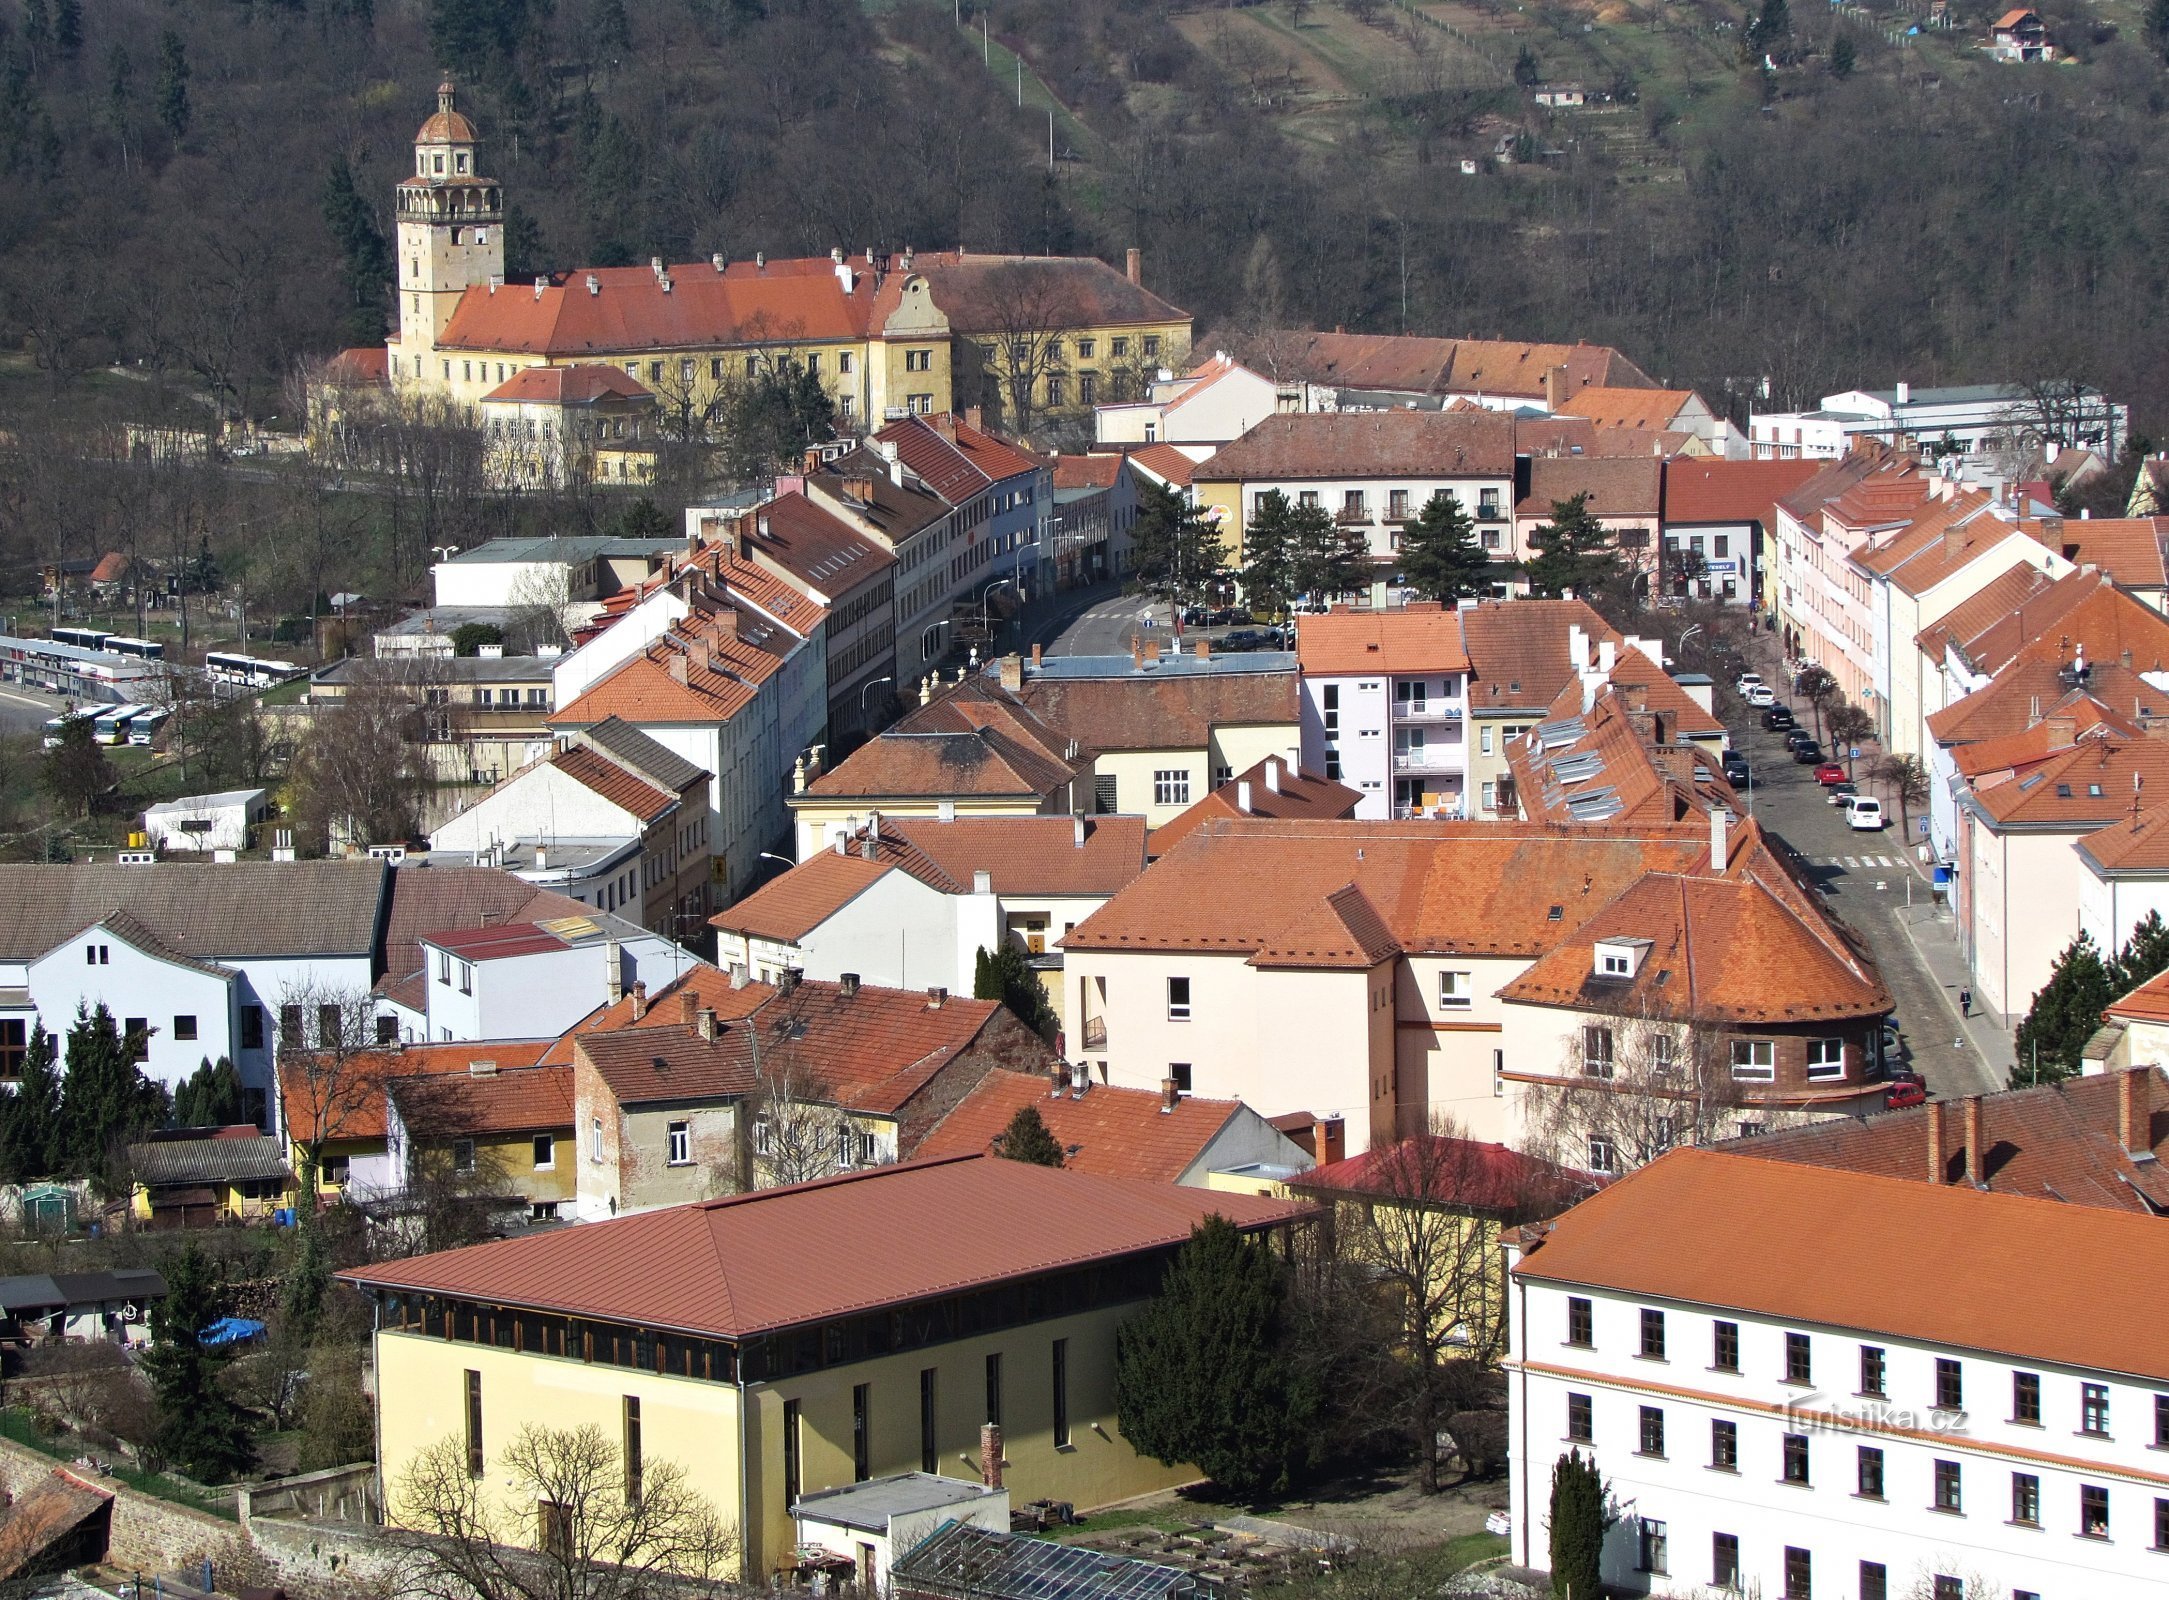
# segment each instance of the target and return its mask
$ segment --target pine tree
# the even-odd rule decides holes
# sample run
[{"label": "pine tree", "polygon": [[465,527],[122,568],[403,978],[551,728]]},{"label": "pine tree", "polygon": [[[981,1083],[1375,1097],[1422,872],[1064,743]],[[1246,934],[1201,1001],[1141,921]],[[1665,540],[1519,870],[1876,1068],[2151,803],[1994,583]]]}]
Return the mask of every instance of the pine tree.
[{"label": "pine tree", "polygon": [[1569,594],[1584,599],[1617,580],[1622,568],[1614,536],[1588,509],[1586,492],[1554,503],[1551,520],[1532,531],[1529,542],[1536,553],[1525,563],[1533,595],[1558,599]]},{"label": "pine tree", "polygon": [[384,288],[393,270],[392,257],[371,209],[358,193],[348,161],[342,155],[331,163],[321,201],[325,222],[342,253],[347,308],[343,321],[345,335],[360,345],[380,340],[385,332]]},{"label": "pine tree", "polygon": [[1321,600],[1341,598],[1367,588],[1372,570],[1366,538],[1360,528],[1341,529],[1321,505],[1298,505],[1291,509],[1288,525],[1288,546],[1292,585],[1297,594]]},{"label": "pine tree", "polygon": [[1058,1021],[1038,974],[1032,968],[1025,950],[1005,941],[997,951],[980,947],[975,960],[974,998],[999,1000],[1034,1032],[1049,1037]]},{"label": "pine tree", "polygon": [[1238,574],[1245,603],[1254,616],[1267,620],[1285,615],[1296,592],[1292,546],[1293,505],[1281,491],[1271,490],[1257,497],[1245,531],[1243,547],[1244,563]]},{"label": "pine tree", "polygon": [[63,59],[74,59],[80,51],[82,43],[82,24],[83,18],[81,0],[57,0],[53,13],[53,37],[56,50]]},{"label": "pine tree", "polygon": [[1147,489],[1131,530],[1132,571],[1143,591],[1176,607],[1197,604],[1209,597],[1222,574],[1222,548],[1217,531],[1197,507],[1164,485]]},{"label": "pine tree", "polygon": [[2121,996],[2169,969],[2169,926],[2158,911],[2150,911],[2145,919],[2138,923],[2111,968],[2111,984],[2114,995]]},{"label": "pine tree", "polygon": [[136,1065],[137,1036],[123,1035],[103,1001],[93,1011],[80,1008],[67,1036],[58,1123],[61,1168],[75,1175],[89,1177],[102,1189],[112,1185],[112,1154],[132,1137],[166,1122],[168,1110],[163,1089],[145,1078]]},{"label": "pine tree", "polygon": [[2169,63],[2169,0],[2150,0],[2145,16],[2144,25],[2145,36],[2156,53],[2165,63]]},{"label": "pine tree", "polygon": [[1230,1494],[1250,1499],[1283,1491],[1310,1465],[1321,1398],[1294,1356],[1289,1307],[1289,1269],[1266,1241],[1246,1237],[1221,1217],[1200,1224],[1171,1262],[1160,1293],[1117,1334],[1116,1409],[1121,1430],[1133,1448],[1165,1464],[1192,1463]]},{"label": "pine tree", "polygon": [[32,1033],[14,1095],[0,1096],[0,1180],[19,1184],[56,1175],[61,1169],[60,1082],[54,1038],[39,1021]]},{"label": "pine tree", "polygon": [[1027,1105],[1019,1108],[996,1141],[997,1154],[1005,1158],[1029,1164],[1059,1168],[1065,1165],[1065,1151],[1047,1126],[1037,1106]]},{"label": "pine tree", "polygon": [[315,1338],[330,1287],[330,1259],[314,1207],[302,1207],[297,1257],[284,1279],[281,1292],[282,1336],[296,1345],[307,1344]]},{"label": "pine tree", "polygon": [[199,1482],[223,1483],[253,1465],[255,1455],[244,1417],[215,1381],[225,1358],[201,1345],[200,1333],[226,1313],[224,1286],[215,1267],[192,1240],[162,1268],[168,1291],[151,1312],[152,1343],[142,1362],[156,1394],[158,1415],[157,1450]]},{"label": "pine tree", "polygon": [[1549,1549],[1553,1594],[1565,1600],[1594,1600],[1602,1594],[1601,1557],[1604,1536],[1613,1519],[1607,1507],[1603,1480],[1593,1460],[1571,1450],[1555,1462],[1550,1498]]},{"label": "pine tree", "polygon": [[1841,81],[1848,79],[1855,69],[1857,57],[1856,48],[1850,36],[1841,32],[1833,42],[1829,59],[1830,71],[1835,78]]},{"label": "pine tree", "polygon": [[1421,595],[1451,607],[1461,599],[1485,595],[1491,584],[1490,564],[1475,531],[1474,522],[1451,492],[1441,490],[1426,503],[1417,519],[1404,530],[1401,548],[1401,571],[1408,584]]},{"label": "pine tree", "polygon": [[160,68],[156,96],[159,120],[175,139],[184,137],[193,114],[187,85],[191,74],[182,39],[178,33],[167,29],[160,39]]},{"label": "pine tree", "polygon": [[244,1089],[239,1075],[229,1058],[221,1056],[215,1064],[206,1058],[195,1072],[174,1090],[174,1124],[180,1127],[226,1127],[246,1120]]},{"label": "pine tree", "polygon": [[2116,995],[2110,973],[2090,935],[2082,932],[2057,959],[2047,982],[2034,996],[2031,1009],[2016,1033],[2016,1062],[2011,1075],[2012,1087],[2056,1081],[2075,1075],[2082,1065],[2084,1047],[2100,1026],[2105,1008]]}]

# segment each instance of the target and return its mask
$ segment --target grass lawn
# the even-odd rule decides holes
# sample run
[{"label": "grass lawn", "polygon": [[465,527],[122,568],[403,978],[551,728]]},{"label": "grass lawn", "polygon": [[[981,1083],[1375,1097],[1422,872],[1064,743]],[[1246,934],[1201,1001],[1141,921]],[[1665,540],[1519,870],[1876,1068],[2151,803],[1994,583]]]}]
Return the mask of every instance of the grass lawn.
[{"label": "grass lawn", "polygon": [[[232,1521],[239,1520],[234,1505],[205,1495],[162,1474],[145,1472],[116,1461],[107,1465],[106,1474],[143,1493]],[[28,1411],[18,1406],[0,1410],[0,1436],[60,1461],[74,1461],[81,1448],[46,1436],[36,1425]]]}]

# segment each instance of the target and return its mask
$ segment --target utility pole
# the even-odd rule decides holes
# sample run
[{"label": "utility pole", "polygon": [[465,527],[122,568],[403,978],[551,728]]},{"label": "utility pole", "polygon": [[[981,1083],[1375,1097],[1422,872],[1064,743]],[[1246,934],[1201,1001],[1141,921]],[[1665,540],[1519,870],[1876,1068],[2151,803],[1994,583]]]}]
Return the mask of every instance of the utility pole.
[{"label": "utility pole", "polygon": [[983,62],[987,67],[991,67],[991,55],[986,16],[982,13]]},{"label": "utility pole", "polygon": [[1021,51],[1015,55],[1016,80],[1016,106],[1021,110],[1021,70],[1022,64]]},{"label": "utility pole", "polygon": [[1053,109],[1050,105],[1049,116],[1049,170],[1051,175],[1055,168],[1056,153],[1055,146],[1055,118]]}]

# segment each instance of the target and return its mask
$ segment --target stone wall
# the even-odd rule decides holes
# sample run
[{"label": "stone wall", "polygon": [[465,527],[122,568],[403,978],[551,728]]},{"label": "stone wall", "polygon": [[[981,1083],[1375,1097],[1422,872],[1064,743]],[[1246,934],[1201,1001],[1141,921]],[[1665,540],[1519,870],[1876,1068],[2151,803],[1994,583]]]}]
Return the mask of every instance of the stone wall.
[{"label": "stone wall", "polygon": [[[247,1546],[238,1523],[136,1491],[124,1483],[80,1465],[70,1464],[70,1472],[114,1496],[108,1560],[115,1567],[160,1572],[210,1559],[222,1567],[245,1555]],[[10,1440],[0,1440],[0,1482],[12,1500],[49,1477],[62,1462]]]}]

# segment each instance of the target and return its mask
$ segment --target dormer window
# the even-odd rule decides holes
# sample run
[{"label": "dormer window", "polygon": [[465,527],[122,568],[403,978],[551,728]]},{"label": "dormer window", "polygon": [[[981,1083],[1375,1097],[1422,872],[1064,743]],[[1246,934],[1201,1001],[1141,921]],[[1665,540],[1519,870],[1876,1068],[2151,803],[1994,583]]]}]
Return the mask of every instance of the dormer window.
[{"label": "dormer window", "polygon": [[455,171],[462,176],[468,172],[469,160],[467,153],[461,152],[455,156]]},{"label": "dormer window", "polygon": [[1613,938],[1596,940],[1593,956],[1593,974],[1596,978],[1623,981],[1631,980],[1637,976],[1642,962],[1652,945],[1652,941],[1640,938]]}]

